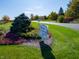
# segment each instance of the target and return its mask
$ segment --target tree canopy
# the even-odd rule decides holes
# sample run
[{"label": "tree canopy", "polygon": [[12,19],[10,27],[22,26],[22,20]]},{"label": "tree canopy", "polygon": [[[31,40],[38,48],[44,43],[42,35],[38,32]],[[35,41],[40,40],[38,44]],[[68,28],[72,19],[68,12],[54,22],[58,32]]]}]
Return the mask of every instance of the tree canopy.
[{"label": "tree canopy", "polygon": [[55,12],[51,12],[51,14],[47,17],[52,20],[57,20],[58,14]]},{"label": "tree canopy", "polygon": [[6,23],[10,21],[10,17],[6,15],[2,17],[2,21],[5,23]]},{"label": "tree canopy", "polygon": [[65,11],[65,16],[68,17],[70,17],[79,18],[79,0],[71,0],[69,4],[68,3],[68,8],[66,12]]}]

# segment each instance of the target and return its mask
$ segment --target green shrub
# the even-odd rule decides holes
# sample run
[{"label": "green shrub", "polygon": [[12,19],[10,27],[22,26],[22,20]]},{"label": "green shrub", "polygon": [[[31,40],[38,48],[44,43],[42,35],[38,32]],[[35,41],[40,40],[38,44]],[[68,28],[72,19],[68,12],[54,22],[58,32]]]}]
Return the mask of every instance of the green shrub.
[{"label": "green shrub", "polygon": [[20,36],[26,39],[35,39],[33,40],[37,39],[40,40],[38,39],[42,39],[41,38],[36,30],[33,30],[33,31],[25,33],[22,33]]},{"label": "green shrub", "polygon": [[2,31],[0,31],[0,35],[3,35],[5,33]]},{"label": "green shrub", "polygon": [[64,16],[62,15],[58,17],[57,21],[61,23],[65,22],[64,21]]},{"label": "green shrub", "polygon": [[0,27],[0,33],[5,33],[6,31],[4,27]]},{"label": "green shrub", "polygon": [[28,28],[29,28],[31,22],[27,16],[26,17],[24,13],[15,18],[14,22],[12,23],[12,27],[10,28],[10,32],[11,32],[18,35],[22,33],[24,33],[28,32]]},{"label": "green shrub", "polygon": [[0,31],[0,40],[3,40],[4,36],[3,37],[4,32],[2,31]]}]

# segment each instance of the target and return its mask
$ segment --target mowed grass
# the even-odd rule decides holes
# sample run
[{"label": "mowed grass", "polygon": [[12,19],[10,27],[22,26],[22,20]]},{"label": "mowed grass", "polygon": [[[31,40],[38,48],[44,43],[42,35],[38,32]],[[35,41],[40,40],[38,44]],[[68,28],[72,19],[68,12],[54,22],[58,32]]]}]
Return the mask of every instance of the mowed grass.
[{"label": "mowed grass", "polygon": [[0,59],[42,59],[41,52],[40,54],[40,49],[32,47],[24,46],[19,46],[15,45],[17,46],[0,46]]},{"label": "mowed grass", "polygon": [[52,25],[50,25],[49,28],[50,28],[49,31],[52,32],[53,36],[52,34],[53,40],[54,42],[52,47],[53,51],[53,52],[55,55],[57,59],[79,59],[79,32],[66,28],[58,26]]},{"label": "mowed grass", "polygon": [[7,32],[10,28],[11,26],[11,22],[4,24],[0,24],[0,30],[5,31],[3,32]]},{"label": "mowed grass", "polygon": [[[48,29],[51,34],[52,32],[52,42],[53,40],[52,44],[51,49],[52,47],[52,53],[55,57],[57,59],[79,59],[79,31],[77,31],[67,28],[59,26],[53,25],[48,25]],[[8,46],[7,44],[7,46],[3,45],[5,46],[0,46],[0,59],[43,59],[42,55],[41,54],[40,48],[38,48],[27,46],[22,46],[12,45]],[[31,24],[33,27],[39,28],[39,24],[34,22]],[[6,24],[5,28],[6,26],[7,30],[11,25]]]}]

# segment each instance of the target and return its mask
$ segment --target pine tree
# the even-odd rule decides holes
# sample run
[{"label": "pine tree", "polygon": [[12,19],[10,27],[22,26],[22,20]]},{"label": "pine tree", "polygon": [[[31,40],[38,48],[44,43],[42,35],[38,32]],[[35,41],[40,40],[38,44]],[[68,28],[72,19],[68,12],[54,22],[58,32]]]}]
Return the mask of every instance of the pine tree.
[{"label": "pine tree", "polygon": [[31,22],[30,21],[28,17],[27,16],[26,17],[24,13],[20,15],[21,16],[16,17],[14,21],[10,30],[10,32],[15,34],[20,35],[22,33],[26,33],[24,32],[28,31],[28,27],[29,27]]},{"label": "pine tree", "polygon": [[60,15],[64,15],[64,12],[62,7],[60,7],[59,14]]}]

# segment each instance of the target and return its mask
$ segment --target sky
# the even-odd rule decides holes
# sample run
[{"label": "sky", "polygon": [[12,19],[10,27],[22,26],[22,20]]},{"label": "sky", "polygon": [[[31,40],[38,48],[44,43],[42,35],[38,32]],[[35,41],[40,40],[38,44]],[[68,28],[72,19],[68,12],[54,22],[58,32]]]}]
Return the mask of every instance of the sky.
[{"label": "sky", "polygon": [[11,17],[11,19],[12,19],[22,13],[24,13],[28,16],[32,15],[31,14],[43,16],[41,15],[48,15],[53,11],[58,13],[58,12],[61,6],[64,10],[64,12],[67,8],[67,4],[68,4],[70,0],[0,0],[0,20],[2,16],[7,15]]}]

